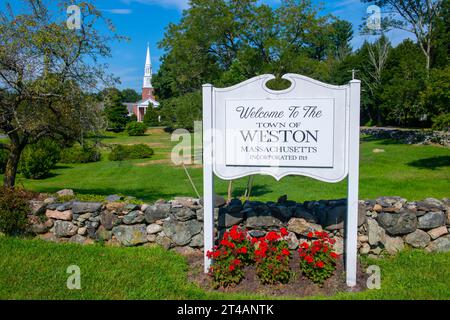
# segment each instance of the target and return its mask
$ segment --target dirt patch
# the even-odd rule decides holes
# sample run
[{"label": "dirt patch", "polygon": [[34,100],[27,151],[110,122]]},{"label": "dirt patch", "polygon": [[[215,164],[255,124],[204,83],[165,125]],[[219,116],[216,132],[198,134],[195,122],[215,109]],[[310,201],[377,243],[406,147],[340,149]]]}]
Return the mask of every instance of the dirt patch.
[{"label": "dirt patch", "polygon": [[163,129],[165,128],[151,128],[146,131],[146,133],[155,134],[167,134],[167,132]]},{"label": "dirt patch", "polygon": [[169,164],[171,163],[170,159],[159,159],[157,160],[151,160],[144,162],[134,164],[134,165],[139,167],[143,167],[156,164]]},{"label": "dirt patch", "polygon": [[[331,296],[341,292],[358,292],[366,289],[367,274],[363,272],[361,266],[358,266],[357,273],[357,285],[351,288],[346,285],[345,278],[345,270],[342,258],[337,263],[337,268],[334,275],[326,281],[322,287],[315,284],[298,272],[299,256],[294,253],[290,263],[291,269],[295,271],[288,284],[272,285],[262,285],[255,273],[255,267],[247,267],[245,270],[245,279],[238,285],[234,287],[222,288],[215,290],[220,292],[237,293],[245,293],[258,294],[268,296],[282,296],[299,298],[318,295],[325,296]],[[199,253],[187,256],[189,267],[188,277],[190,281],[196,283],[202,288],[208,291],[213,291],[210,278],[203,273],[203,255]]]}]

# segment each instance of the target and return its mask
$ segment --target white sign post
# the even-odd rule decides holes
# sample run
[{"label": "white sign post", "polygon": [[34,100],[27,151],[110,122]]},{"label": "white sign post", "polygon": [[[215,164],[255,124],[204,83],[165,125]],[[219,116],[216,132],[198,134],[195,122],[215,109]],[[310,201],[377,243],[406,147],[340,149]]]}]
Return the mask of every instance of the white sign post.
[{"label": "white sign post", "polygon": [[347,284],[351,286],[356,285],[359,152],[360,80],[352,80],[348,85],[338,86],[326,84],[297,74],[287,74],[282,77],[292,83],[287,90],[275,91],[267,88],[266,83],[276,77],[272,75],[262,75],[228,88],[215,88],[209,84],[203,86],[203,142],[204,206],[204,271],[207,273],[212,262],[205,254],[214,248],[214,194],[213,173],[222,179],[227,180],[258,174],[270,175],[279,180],[288,175],[302,175],[333,184],[348,177],[348,209],[346,223],[346,244],[345,249]]}]

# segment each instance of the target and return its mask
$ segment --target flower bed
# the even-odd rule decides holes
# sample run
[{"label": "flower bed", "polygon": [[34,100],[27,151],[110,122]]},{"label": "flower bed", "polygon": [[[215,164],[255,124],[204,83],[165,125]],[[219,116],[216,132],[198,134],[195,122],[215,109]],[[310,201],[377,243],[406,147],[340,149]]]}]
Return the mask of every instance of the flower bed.
[{"label": "flower bed", "polygon": [[330,238],[327,232],[310,232],[307,240],[302,243],[297,253],[300,259],[299,270],[293,270],[290,263],[293,254],[288,247],[287,238],[289,234],[285,228],[281,228],[279,232],[271,231],[261,238],[251,237],[245,229],[233,226],[230,231],[225,232],[221,241],[213,250],[207,252],[207,256],[214,262],[209,271],[212,282],[214,288],[237,286],[245,277],[245,267],[255,266],[255,272],[261,284],[267,285],[285,284],[289,282],[293,273],[299,272],[316,284],[322,285],[327,279],[331,277],[336,269],[336,260],[338,256],[333,249],[334,240]]}]

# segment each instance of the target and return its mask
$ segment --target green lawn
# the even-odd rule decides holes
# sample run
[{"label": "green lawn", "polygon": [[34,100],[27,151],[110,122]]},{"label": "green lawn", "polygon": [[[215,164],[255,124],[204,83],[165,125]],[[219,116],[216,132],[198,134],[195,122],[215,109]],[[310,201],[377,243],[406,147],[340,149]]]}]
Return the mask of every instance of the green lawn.
[{"label": "green lawn", "polygon": [[[225,294],[213,292],[206,292],[195,285],[187,281],[187,263],[183,257],[173,252],[167,251],[159,247],[144,247],[128,248],[106,247],[100,245],[84,246],[73,244],[59,244],[49,243],[39,240],[30,240],[2,237],[0,244],[0,299],[260,299],[274,298],[247,294]],[[381,290],[369,290],[358,293],[339,293],[332,299],[450,299],[450,253],[430,254],[418,251],[406,250],[394,258],[366,262],[380,266],[382,275]],[[65,270],[71,265],[78,265],[81,270],[81,290],[69,290],[66,286],[68,275]],[[325,297],[309,297],[315,299],[321,299]]]},{"label": "green lawn", "polygon": [[[29,180],[19,177],[18,184],[33,190],[43,192],[54,192],[64,188],[72,188],[79,194],[91,194],[106,195],[118,193],[137,197],[147,201],[153,201],[162,198],[169,199],[175,196],[194,196],[195,194],[182,168],[173,166],[170,162],[170,152],[175,143],[170,141],[170,136],[161,129],[153,129],[151,133],[143,137],[129,137],[125,134],[106,134],[103,138],[104,144],[121,143],[125,144],[140,143],[147,143],[155,149],[155,156],[149,160],[137,160],[114,162],[107,160],[106,153],[101,162],[76,165],[58,165],[49,178],[42,180]],[[420,200],[426,197],[450,197],[450,149],[436,146],[425,146],[398,144],[393,141],[364,138],[361,144],[360,179],[360,198],[367,199],[385,195],[395,195],[404,197],[410,200]],[[298,201],[324,199],[332,199],[346,197],[346,181],[335,184],[325,183],[304,177],[294,176],[285,177],[279,182],[269,176],[256,176],[252,195],[254,199],[265,200],[275,200],[283,194],[288,194],[289,198]],[[198,190],[202,190],[202,171],[200,166],[188,167]],[[234,182],[234,196],[243,196],[246,187],[247,177]],[[216,192],[222,195],[226,194],[227,182],[216,179]],[[384,149],[383,153],[374,153],[373,149]]]}]

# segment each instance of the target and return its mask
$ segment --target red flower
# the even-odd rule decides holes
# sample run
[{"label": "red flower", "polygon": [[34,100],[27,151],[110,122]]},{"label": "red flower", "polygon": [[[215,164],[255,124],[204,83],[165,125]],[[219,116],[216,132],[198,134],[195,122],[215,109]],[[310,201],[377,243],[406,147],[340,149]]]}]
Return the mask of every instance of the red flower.
[{"label": "red flower", "polygon": [[307,263],[313,263],[313,261],[314,261],[312,257],[308,255],[306,255],[305,258],[304,258]]},{"label": "red flower", "polygon": [[280,232],[282,236],[287,236],[288,234],[287,229],[283,227],[283,228],[280,229]]},{"label": "red flower", "polygon": [[235,266],[234,265],[230,265],[229,267],[229,271],[234,271],[235,270]]},{"label": "red flower", "polygon": [[320,262],[316,263],[316,266],[322,269],[323,267],[324,269],[324,263],[322,261],[318,261]]},{"label": "red flower", "polygon": [[234,259],[233,262],[233,264],[237,266],[238,265],[242,262],[238,259]]},{"label": "red flower", "polygon": [[308,238],[312,238],[313,237],[313,233],[311,232],[310,231],[307,235]]},{"label": "red flower", "polygon": [[330,255],[333,259],[336,259],[338,256],[339,255],[334,252],[331,252]]},{"label": "red flower", "polygon": [[308,249],[309,248],[309,244],[305,242],[304,241],[301,245],[302,248],[304,249]]},{"label": "red flower", "polygon": [[247,249],[245,246],[239,249],[239,253],[246,254],[247,253]]},{"label": "red flower", "polygon": [[275,241],[279,239],[281,237],[275,232],[272,231],[270,232],[266,235],[266,239],[269,241]]},{"label": "red flower", "polygon": [[288,249],[284,248],[283,250],[282,248],[282,254],[286,256],[289,256],[290,255],[290,251]]}]

